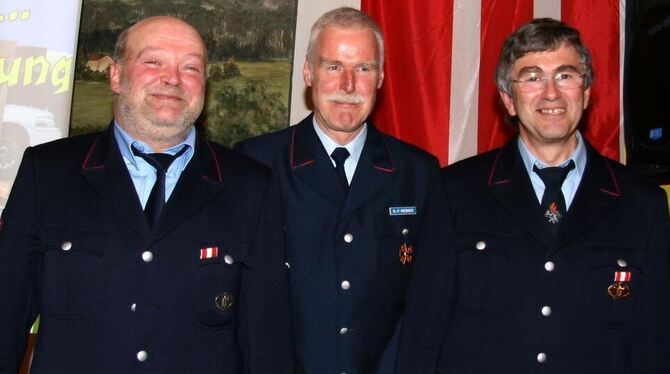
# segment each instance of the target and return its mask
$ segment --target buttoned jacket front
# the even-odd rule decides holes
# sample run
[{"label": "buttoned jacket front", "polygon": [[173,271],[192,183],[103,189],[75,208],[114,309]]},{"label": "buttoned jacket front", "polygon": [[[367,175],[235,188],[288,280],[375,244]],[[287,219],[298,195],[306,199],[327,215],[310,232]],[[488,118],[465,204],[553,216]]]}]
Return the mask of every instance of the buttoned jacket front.
[{"label": "buttoned jacket front", "polygon": [[[516,139],[504,147],[444,168],[445,183],[456,232],[456,300],[446,331],[437,370],[442,373],[669,373],[667,356],[670,344],[668,324],[670,319],[668,257],[670,246],[670,227],[667,202],[663,191],[619,164],[603,157],[587,144],[587,164],[575,196],[556,237],[551,235],[521,159]],[[630,291],[630,297],[616,299],[607,294],[617,272],[626,272],[632,277],[625,285]]]},{"label": "buttoned jacket front", "polygon": [[198,137],[192,159],[183,172],[164,209],[162,219],[152,231],[148,225],[110,127],[106,132],[61,140],[27,149],[3,218],[0,236],[0,282],[3,298],[0,308],[0,373],[17,372],[30,324],[39,312],[41,320],[31,373],[290,373],[292,369],[291,329],[288,302],[288,281],[279,214],[279,195],[267,168],[243,156]]},{"label": "buttoned jacket front", "polygon": [[298,370],[302,373],[374,373],[396,327],[404,306],[405,289],[413,266],[412,259],[431,249],[419,246],[427,208],[439,182],[438,160],[423,151],[381,133],[369,121],[367,137],[348,192],[342,189],[332,163],[316,134],[311,114],[300,123],[287,129],[242,142],[239,149],[272,168],[281,185],[295,330]]}]

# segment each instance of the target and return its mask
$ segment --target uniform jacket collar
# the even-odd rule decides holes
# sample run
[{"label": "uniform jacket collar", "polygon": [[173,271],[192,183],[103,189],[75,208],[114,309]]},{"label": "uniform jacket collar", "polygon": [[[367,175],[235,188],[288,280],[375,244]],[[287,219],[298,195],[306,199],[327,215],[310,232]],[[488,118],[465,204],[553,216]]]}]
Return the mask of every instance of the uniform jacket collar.
[{"label": "uniform jacket collar", "polygon": [[606,216],[622,197],[622,193],[612,169],[611,161],[602,156],[584,139],[587,152],[587,161],[585,171],[570,208],[556,238],[551,235],[543,220],[542,211],[535,195],[528,175],[523,165],[515,138],[505,146],[497,151],[489,172],[488,185],[489,190],[494,197],[518,224],[522,229],[527,231],[544,245],[551,252],[561,249]]},{"label": "uniform jacket collar", "polygon": [[341,215],[345,216],[351,213],[375,195],[396,172],[396,167],[387,143],[386,136],[377,130],[370,120],[366,121],[368,125],[368,131],[364,146],[350,186],[349,192],[345,195],[341,189],[331,161],[313,128],[312,121],[312,114],[290,129],[289,150],[289,169],[299,178],[325,198],[336,205],[342,206]]},{"label": "uniform jacket collar", "polygon": [[178,182],[164,209],[163,216],[153,231],[149,228],[136,192],[126,166],[122,158],[113,133],[113,124],[95,138],[82,162],[82,173],[85,180],[108,203],[111,210],[139,236],[151,243],[165,236],[203,208],[223,187],[223,179],[220,160],[209,142],[198,136],[195,143],[194,156],[182,173]]}]

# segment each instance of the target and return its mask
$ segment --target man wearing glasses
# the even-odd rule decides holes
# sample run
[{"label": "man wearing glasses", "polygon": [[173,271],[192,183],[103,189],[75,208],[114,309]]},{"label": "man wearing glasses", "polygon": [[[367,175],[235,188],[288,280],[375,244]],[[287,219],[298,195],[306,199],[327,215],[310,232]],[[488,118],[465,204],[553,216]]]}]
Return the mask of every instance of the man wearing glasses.
[{"label": "man wearing glasses", "polygon": [[[437,358],[437,373],[669,373],[669,291],[668,257],[670,238],[667,201],[663,191],[616,162],[599,155],[577,129],[590,98],[593,77],[591,58],[576,30],[554,19],[535,19],[514,32],[504,44],[496,72],[496,82],[502,102],[518,130],[518,136],[502,148],[459,162],[445,169],[443,174],[456,230],[457,255],[456,301],[439,350],[412,353],[412,347],[402,347],[407,365],[421,365],[410,357]],[[405,315],[418,315],[418,310],[439,300],[423,300],[411,304]],[[449,294],[446,283],[442,294]]]}]

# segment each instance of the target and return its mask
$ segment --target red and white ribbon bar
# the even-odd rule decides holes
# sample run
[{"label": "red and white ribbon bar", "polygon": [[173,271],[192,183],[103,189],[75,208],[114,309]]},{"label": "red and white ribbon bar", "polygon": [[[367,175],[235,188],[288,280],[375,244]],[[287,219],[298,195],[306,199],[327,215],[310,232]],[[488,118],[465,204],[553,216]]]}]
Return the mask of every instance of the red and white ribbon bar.
[{"label": "red and white ribbon bar", "polygon": [[218,256],[218,247],[206,247],[200,249],[200,260],[214,258]]},{"label": "red and white ribbon bar", "polygon": [[631,272],[622,271],[620,272],[615,272],[614,282],[627,282],[631,280]]}]

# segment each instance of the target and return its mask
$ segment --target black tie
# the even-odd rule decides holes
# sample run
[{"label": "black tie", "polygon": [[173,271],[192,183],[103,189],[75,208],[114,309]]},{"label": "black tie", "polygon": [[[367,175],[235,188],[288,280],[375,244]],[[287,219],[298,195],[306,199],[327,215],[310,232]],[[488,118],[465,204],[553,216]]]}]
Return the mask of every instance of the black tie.
[{"label": "black tie", "polygon": [[144,210],[147,221],[151,228],[159,219],[163,208],[165,204],[165,183],[166,173],[173,161],[185,152],[188,147],[184,146],[181,150],[174,155],[163,153],[142,153],[133,146],[132,149],[134,155],[143,159],[156,169],[156,181],[150,193]]},{"label": "black tie", "polygon": [[541,205],[545,219],[554,235],[556,235],[558,229],[558,225],[562,220],[566,213],[566,203],[562,192],[561,187],[567,175],[575,166],[573,160],[570,160],[568,164],[563,167],[548,167],[540,169],[535,166],[533,168],[534,172],[538,174],[545,186],[544,194],[543,195]]},{"label": "black tie", "polygon": [[345,192],[348,192],[349,185],[344,168],[344,164],[346,159],[351,155],[346,148],[342,147],[338,147],[332,152],[331,157],[335,162],[335,170],[338,177]]}]

